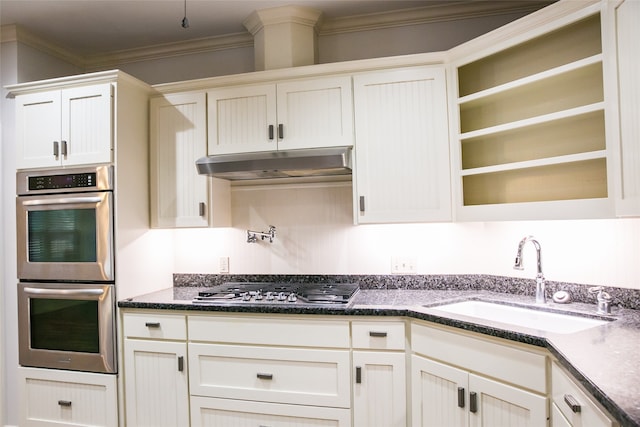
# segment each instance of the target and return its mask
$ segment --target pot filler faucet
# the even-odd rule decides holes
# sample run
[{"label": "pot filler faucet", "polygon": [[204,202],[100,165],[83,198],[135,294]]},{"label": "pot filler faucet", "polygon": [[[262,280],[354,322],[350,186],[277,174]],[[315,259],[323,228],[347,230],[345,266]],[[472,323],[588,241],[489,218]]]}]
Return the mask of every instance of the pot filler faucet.
[{"label": "pot filler faucet", "polygon": [[527,241],[531,241],[536,250],[537,256],[536,292],[536,304],[546,304],[545,279],[542,272],[541,259],[541,247],[538,241],[532,236],[527,236],[520,241],[518,247],[514,265],[514,269],[523,270],[522,261],[522,250]]}]

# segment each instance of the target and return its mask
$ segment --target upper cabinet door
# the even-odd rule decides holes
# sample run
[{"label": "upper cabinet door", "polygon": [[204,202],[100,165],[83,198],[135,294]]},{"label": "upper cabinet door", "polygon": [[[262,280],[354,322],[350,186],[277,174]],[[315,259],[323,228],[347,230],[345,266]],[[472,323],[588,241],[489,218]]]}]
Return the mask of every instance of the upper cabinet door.
[{"label": "upper cabinet door", "polygon": [[207,178],[198,174],[195,165],[197,159],[206,155],[206,93],[173,94],[151,99],[150,104],[151,176],[151,219],[152,227],[206,227],[208,223],[208,209]]},{"label": "upper cabinet door", "polygon": [[416,67],[354,76],[354,93],[356,136],[356,177],[354,187],[356,223],[380,223],[450,221],[451,216],[448,128],[445,72],[444,67]]},{"label": "upper cabinet door", "polygon": [[606,94],[611,96],[607,104],[608,112],[614,113],[607,115],[608,134],[606,139],[614,141],[615,154],[614,159],[616,174],[616,215],[621,216],[640,216],[640,122],[638,118],[640,114],[640,64],[637,41],[640,37],[640,2],[631,0],[606,1],[603,27],[605,38],[605,70]]},{"label": "upper cabinet door", "polygon": [[61,105],[60,90],[49,91],[22,95],[16,97],[16,169],[22,169],[42,167],[52,167],[60,165],[61,117]]},{"label": "upper cabinet door", "polygon": [[348,146],[353,146],[353,110],[351,76],[339,76],[281,83],[277,85],[278,150],[282,150],[323,147]]},{"label": "upper cabinet door", "polygon": [[66,155],[62,152],[62,163],[68,165],[77,165],[95,163],[108,163],[112,161],[112,122],[112,84],[107,84],[66,89],[61,91],[62,103],[62,140],[66,142]]},{"label": "upper cabinet door", "polygon": [[225,154],[245,152],[271,151],[277,149],[276,114],[276,88],[274,84],[267,84],[224,88],[208,91],[207,95],[208,117],[208,154]]},{"label": "upper cabinet door", "polygon": [[99,85],[87,86],[22,95],[16,97],[17,106],[16,111],[17,169],[78,165],[94,163],[108,163],[112,161],[112,86],[108,83]]}]

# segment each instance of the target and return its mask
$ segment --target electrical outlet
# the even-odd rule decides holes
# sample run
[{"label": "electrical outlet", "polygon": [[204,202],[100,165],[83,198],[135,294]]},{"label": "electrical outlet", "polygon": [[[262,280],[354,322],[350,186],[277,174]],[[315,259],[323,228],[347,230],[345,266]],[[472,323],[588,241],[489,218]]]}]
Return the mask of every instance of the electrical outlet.
[{"label": "electrical outlet", "polygon": [[219,260],[219,273],[229,273],[229,257],[220,257]]},{"label": "electrical outlet", "polygon": [[403,256],[395,256],[391,258],[391,274],[416,274],[416,261],[415,257]]}]

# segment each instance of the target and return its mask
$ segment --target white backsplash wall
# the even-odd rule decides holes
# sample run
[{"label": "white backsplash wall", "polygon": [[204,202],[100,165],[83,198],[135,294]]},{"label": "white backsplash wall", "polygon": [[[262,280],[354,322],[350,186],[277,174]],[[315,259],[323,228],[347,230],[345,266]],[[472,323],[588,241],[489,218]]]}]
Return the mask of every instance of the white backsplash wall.
[{"label": "white backsplash wall", "polygon": [[[537,272],[534,246],[528,242],[523,254],[525,271],[517,271],[512,268],[518,243],[524,235],[534,235],[541,244],[544,275],[547,280],[640,289],[640,219],[585,220],[575,221],[538,221],[373,225],[353,225],[351,183],[283,185],[232,187],[233,228],[176,230],[174,235],[175,273],[219,273],[219,257],[229,257],[230,274],[362,274],[385,275],[391,273],[391,258],[395,256],[415,258],[417,274],[486,274],[533,278]],[[267,231],[270,224],[277,227],[275,242],[246,243],[246,230]]]}]

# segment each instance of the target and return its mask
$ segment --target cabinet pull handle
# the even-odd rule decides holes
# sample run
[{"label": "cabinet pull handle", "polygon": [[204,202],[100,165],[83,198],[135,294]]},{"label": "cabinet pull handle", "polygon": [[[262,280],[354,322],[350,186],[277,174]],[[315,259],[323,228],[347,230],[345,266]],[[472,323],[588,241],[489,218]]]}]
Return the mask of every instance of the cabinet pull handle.
[{"label": "cabinet pull handle", "polygon": [[268,380],[272,380],[273,378],[273,374],[267,373],[257,373],[257,378],[259,379]]},{"label": "cabinet pull handle", "polygon": [[364,213],[365,211],[365,198],[364,196],[360,196],[359,199],[359,208],[360,212]]},{"label": "cabinet pull handle", "polygon": [[183,372],[184,370],[184,356],[179,356],[178,359],[178,370],[179,372]]},{"label": "cabinet pull handle", "polygon": [[457,394],[458,402],[458,407],[463,408],[465,407],[465,388],[463,387],[459,387],[457,388],[458,396]]},{"label": "cabinet pull handle", "polygon": [[53,153],[54,157],[58,158],[59,156],[59,142],[57,141],[53,141]]},{"label": "cabinet pull handle", "polygon": [[470,409],[469,409],[471,413],[476,413],[478,408],[477,407],[477,396],[476,392],[470,392]]},{"label": "cabinet pull handle", "polygon": [[61,152],[62,156],[66,157],[68,153],[67,141],[63,140],[61,142]]},{"label": "cabinet pull handle", "polygon": [[284,137],[284,129],[283,124],[279,124],[278,127],[278,137],[279,139],[283,139]]},{"label": "cabinet pull handle", "polygon": [[370,331],[369,334],[370,337],[387,337],[387,332],[384,332]]},{"label": "cabinet pull handle", "polygon": [[358,384],[362,383],[362,368],[359,366],[357,366],[356,369],[356,375],[355,382]]},{"label": "cabinet pull handle", "polygon": [[146,322],[145,325],[146,327],[151,328],[159,328],[160,326],[160,322]]},{"label": "cabinet pull handle", "polygon": [[206,210],[206,203],[204,202],[200,202],[199,205],[199,216],[201,216],[201,217],[205,216]]},{"label": "cabinet pull handle", "polygon": [[565,402],[570,408],[574,413],[580,413],[581,411],[581,406],[578,400],[573,397],[572,395],[566,394],[564,396],[564,400]]},{"label": "cabinet pull handle", "polygon": [[59,406],[66,407],[70,407],[72,406],[72,402],[71,401],[63,400],[59,400],[58,403]]},{"label": "cabinet pull handle", "polygon": [[274,127],[273,125],[269,125],[268,128],[268,137],[271,142],[274,138]]}]

